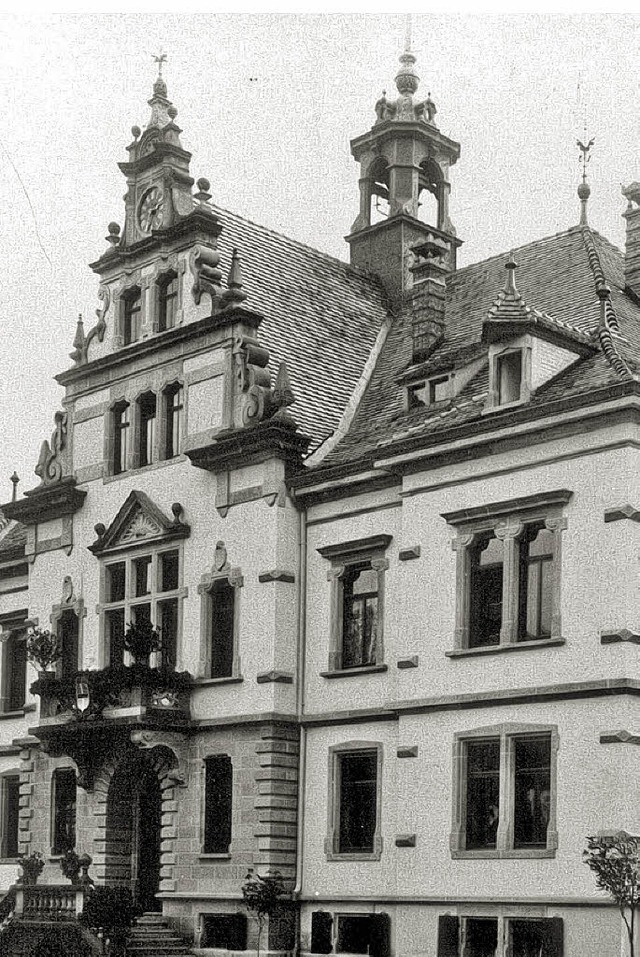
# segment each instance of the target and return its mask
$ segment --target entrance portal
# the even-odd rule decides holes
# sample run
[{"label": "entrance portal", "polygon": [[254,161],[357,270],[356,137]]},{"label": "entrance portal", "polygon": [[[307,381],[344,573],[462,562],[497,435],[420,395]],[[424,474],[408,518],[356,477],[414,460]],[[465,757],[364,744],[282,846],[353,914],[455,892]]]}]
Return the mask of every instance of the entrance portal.
[{"label": "entrance portal", "polygon": [[148,755],[136,751],[126,755],[116,769],[110,783],[107,798],[106,837],[106,878],[108,884],[126,886],[130,888],[135,901],[145,912],[161,910],[161,903],[155,898],[159,888],[160,871],[161,797],[160,781]]}]

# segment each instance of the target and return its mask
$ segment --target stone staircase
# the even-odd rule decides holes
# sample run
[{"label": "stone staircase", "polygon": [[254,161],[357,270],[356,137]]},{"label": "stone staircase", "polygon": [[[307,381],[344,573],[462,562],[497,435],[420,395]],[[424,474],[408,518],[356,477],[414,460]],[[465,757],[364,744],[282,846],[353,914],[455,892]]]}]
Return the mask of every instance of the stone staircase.
[{"label": "stone staircase", "polygon": [[193,953],[191,949],[172,927],[168,920],[158,913],[146,913],[137,918],[131,930],[127,945],[127,957],[187,957]]}]

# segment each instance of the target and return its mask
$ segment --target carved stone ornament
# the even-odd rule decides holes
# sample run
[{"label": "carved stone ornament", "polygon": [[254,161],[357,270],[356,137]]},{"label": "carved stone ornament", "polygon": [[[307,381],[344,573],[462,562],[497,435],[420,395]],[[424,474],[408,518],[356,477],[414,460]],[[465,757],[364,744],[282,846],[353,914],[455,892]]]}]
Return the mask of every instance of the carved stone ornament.
[{"label": "carved stone ornament", "polygon": [[120,543],[124,544],[160,535],[162,530],[160,526],[152,521],[150,517],[139,510],[133,517],[125,528],[121,532],[119,539]]},{"label": "carved stone ornament", "polygon": [[68,416],[66,412],[56,412],[54,417],[55,427],[50,443],[45,439],[42,444],[38,461],[34,471],[41,480],[41,486],[49,486],[60,482],[63,476],[63,467],[61,455],[66,447],[67,427]]},{"label": "carved stone ornament", "polygon": [[99,342],[103,342],[107,326],[106,321],[106,315],[109,309],[111,300],[109,289],[106,285],[100,285],[98,293],[98,298],[102,304],[96,311],[98,321],[85,336],[82,316],[79,317],[73,344],[73,352],[69,355],[76,365],[82,365],[88,362],[88,350],[93,339],[97,338]]},{"label": "carved stone ornament", "polygon": [[61,604],[66,605],[71,605],[75,603],[76,599],[71,576],[64,576],[62,589]]},{"label": "carved stone ornament", "polygon": [[221,572],[230,566],[227,559],[227,550],[223,541],[217,541],[214,556],[214,563],[213,567],[215,572]]},{"label": "carved stone ornament", "polygon": [[220,253],[215,249],[199,245],[194,247],[190,257],[190,266],[194,279],[192,294],[195,304],[200,305],[202,294],[207,293],[211,296],[212,308],[216,305],[221,292],[221,286],[222,272],[217,268],[220,260]]}]

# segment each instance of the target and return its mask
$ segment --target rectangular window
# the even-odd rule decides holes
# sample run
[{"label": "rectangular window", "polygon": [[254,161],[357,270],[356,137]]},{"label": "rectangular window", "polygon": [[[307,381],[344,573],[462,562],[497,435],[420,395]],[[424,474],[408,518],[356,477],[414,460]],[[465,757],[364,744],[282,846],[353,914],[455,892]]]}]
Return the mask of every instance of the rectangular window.
[{"label": "rectangular window", "polygon": [[311,917],[311,953],[316,954],[328,954],[332,952],[333,948],[332,934],[333,926],[333,918],[332,914],[325,911],[313,911]]},{"label": "rectangular window", "polygon": [[336,953],[368,954],[372,957],[390,957],[390,924],[389,915],[384,913],[374,914],[338,914],[337,919],[337,932]]},{"label": "rectangular window", "polygon": [[176,549],[168,552],[161,553],[159,557],[160,561],[160,577],[159,588],[161,592],[176,590],[179,586],[179,553]]},{"label": "rectangular window", "polygon": [[539,738],[515,739],[514,824],[514,847],[546,847],[549,821],[551,781],[550,775],[551,759],[551,746],[550,737],[546,736]]},{"label": "rectangular window", "polygon": [[180,454],[182,447],[182,440],[184,421],[184,407],[183,390],[181,385],[176,384],[165,391],[165,412],[166,416],[165,429],[165,442],[164,457],[168,459]]},{"label": "rectangular window", "polygon": [[138,399],[139,415],[139,433],[138,466],[143,467],[152,463],[155,457],[156,411],[156,396],[152,393],[146,393]]},{"label": "rectangular window", "polygon": [[175,327],[177,308],[178,284],[178,277],[171,273],[170,275],[162,277],[158,285],[159,303],[158,330],[161,332]]},{"label": "rectangular window", "polygon": [[467,743],[466,826],[466,848],[494,848],[496,844],[499,808],[500,740],[495,741],[476,741]]},{"label": "rectangular window", "polygon": [[501,631],[503,592],[503,542],[490,533],[478,539],[471,552],[471,590],[469,640],[469,647],[473,648],[499,644]]},{"label": "rectangular window", "polygon": [[519,401],[521,397],[522,369],[522,352],[519,350],[496,357],[496,373],[498,396],[498,404],[501,405]]},{"label": "rectangular window", "polygon": [[19,775],[6,775],[0,779],[0,809],[2,816],[2,837],[0,855],[4,858],[17,858],[19,853],[19,800],[20,780]]},{"label": "rectangular window", "polygon": [[374,849],[374,839],[377,821],[377,752],[373,751],[343,752],[338,755],[339,793],[339,830],[338,853],[372,853]]},{"label": "rectangular window", "polygon": [[114,441],[113,450],[113,474],[120,474],[128,469],[128,439],[130,423],[129,414],[129,405],[126,403],[121,403],[113,409],[113,437]]},{"label": "rectangular window", "polygon": [[559,918],[543,918],[531,920],[514,918],[460,917],[445,915],[438,918],[438,938],[437,957],[563,957],[563,920]]},{"label": "rectangular window", "polygon": [[55,770],[53,776],[53,797],[52,801],[53,819],[52,854],[62,854],[75,847],[76,837],[76,775],[74,769],[66,768]]},{"label": "rectangular window", "polygon": [[133,343],[139,339],[141,331],[141,293],[139,289],[132,290],[124,297],[123,312],[123,336],[125,345]]},{"label": "rectangular window", "polygon": [[26,685],[27,660],[26,647],[26,634],[23,628],[18,628],[13,630],[5,645],[5,656],[4,660],[6,665],[5,685],[6,699],[6,710],[10,712],[20,710],[24,708],[27,690]]},{"label": "rectangular window", "polygon": [[61,645],[62,656],[58,668],[60,677],[64,678],[74,674],[78,671],[79,637],[79,619],[74,610],[70,609],[63,613],[57,621],[56,630],[57,636]]},{"label": "rectangular window", "polygon": [[213,854],[228,854],[231,841],[232,823],[232,804],[233,778],[231,758],[227,755],[216,755],[205,758],[204,833],[203,852]]},{"label": "rectangular window", "polygon": [[474,856],[474,852],[481,852],[481,856],[503,856],[518,857],[553,856],[557,843],[555,824],[555,756],[558,746],[553,744],[556,733],[548,731],[519,734],[503,731],[491,737],[458,737],[456,767],[459,774],[457,785],[457,806],[461,812],[454,812],[454,827],[451,843],[454,857]]},{"label": "rectangular window", "polygon": [[429,405],[446,400],[449,396],[449,380],[447,376],[443,377],[440,377],[429,380]]},{"label": "rectangular window", "polygon": [[561,584],[560,580],[562,533],[568,525],[560,510],[571,500],[572,492],[562,489],[519,498],[513,501],[476,506],[441,515],[457,532],[453,545],[456,557],[455,649],[447,654],[459,655],[466,649],[508,650],[523,642],[562,642],[561,621]]},{"label": "rectangular window", "polygon": [[176,666],[177,642],[178,616],[178,599],[173,599],[161,602],[158,605],[160,613],[159,624],[161,639],[161,650],[162,666],[167,669],[174,670]]},{"label": "rectangular window", "polygon": [[109,665],[113,667],[124,664],[124,634],[125,628],[124,613],[124,609],[115,609],[107,612],[105,617],[106,633],[106,642],[108,650]]},{"label": "rectangular window", "polygon": [[343,623],[342,658],[341,667],[345,669],[376,664],[376,648],[378,613],[378,572],[371,567],[371,562],[367,562],[346,566],[343,582]]},{"label": "rectangular window", "polygon": [[211,613],[211,633],[210,638],[211,678],[229,677],[233,675],[234,653],[234,627],[236,590],[227,580],[218,580],[213,583],[210,593]]},{"label": "rectangular window", "polygon": [[215,948],[232,951],[245,951],[247,947],[247,920],[246,915],[239,913],[231,914],[201,914],[202,934],[200,942],[200,948]]}]

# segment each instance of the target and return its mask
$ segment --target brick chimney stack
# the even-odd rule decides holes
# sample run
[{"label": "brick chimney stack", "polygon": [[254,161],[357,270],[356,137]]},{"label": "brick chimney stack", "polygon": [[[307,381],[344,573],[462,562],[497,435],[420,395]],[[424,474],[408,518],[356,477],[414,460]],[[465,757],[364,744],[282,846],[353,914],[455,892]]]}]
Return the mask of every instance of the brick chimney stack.
[{"label": "brick chimney stack", "polygon": [[621,191],[628,202],[627,208],[623,215],[627,222],[625,250],[625,267],[624,271],[625,287],[640,298],[640,182],[635,182]]}]

